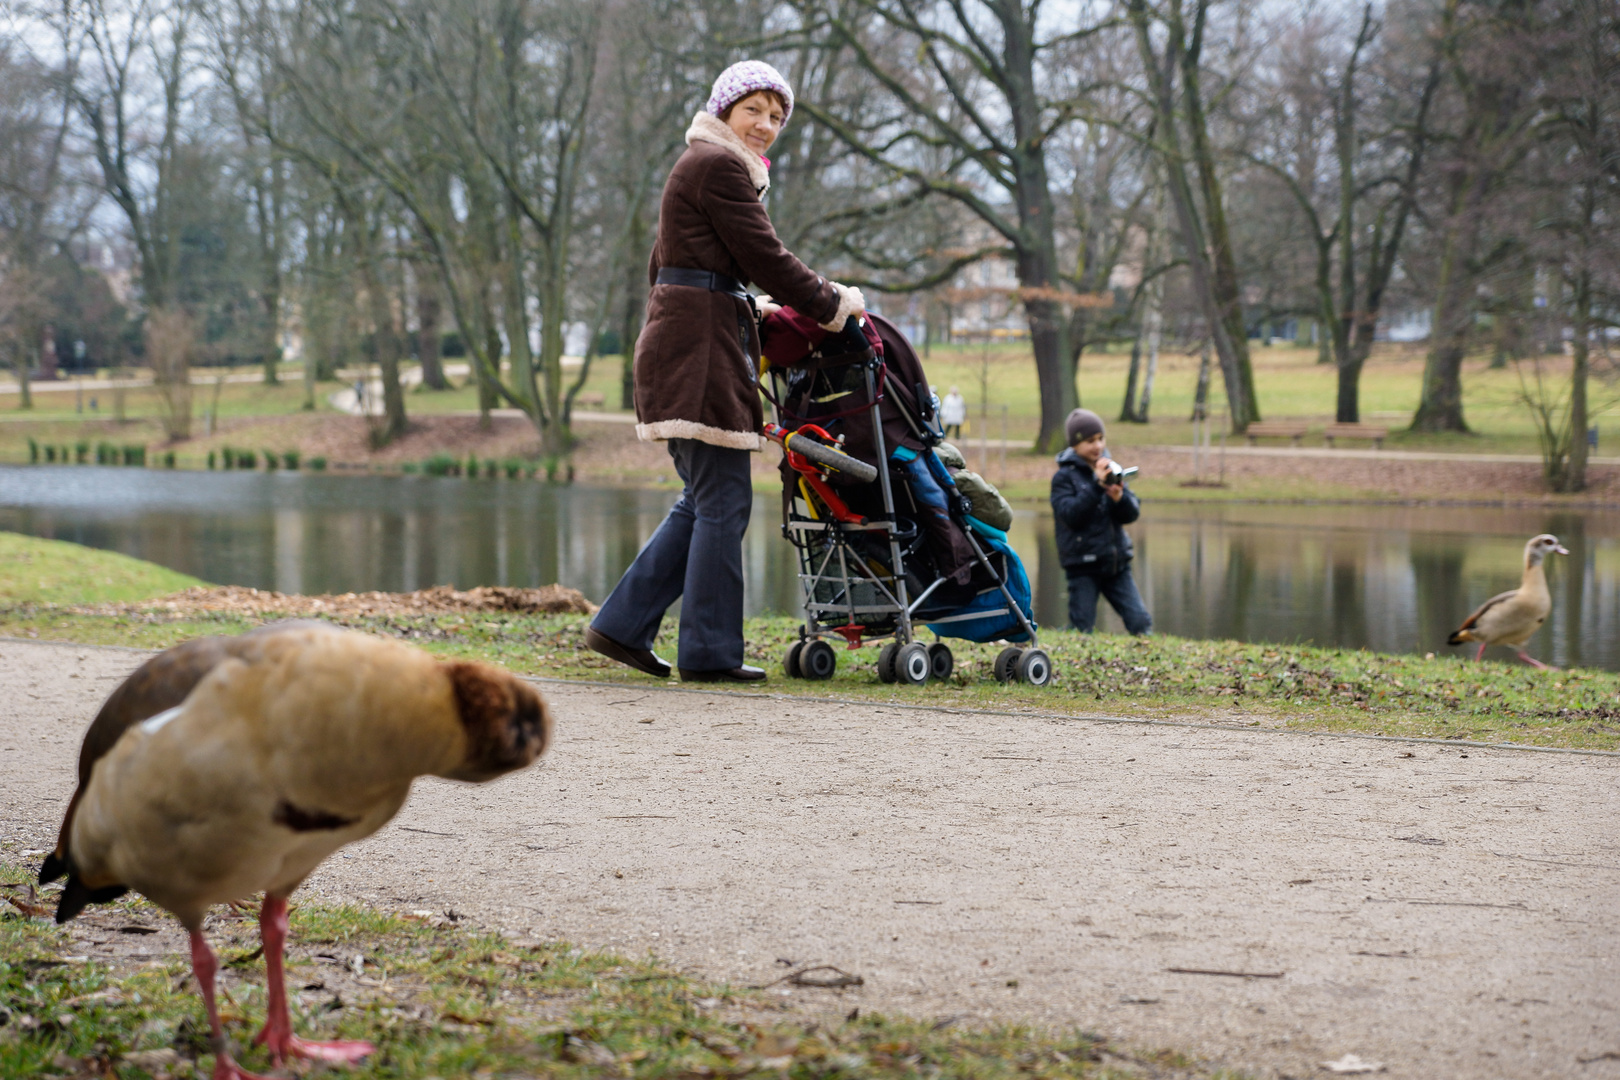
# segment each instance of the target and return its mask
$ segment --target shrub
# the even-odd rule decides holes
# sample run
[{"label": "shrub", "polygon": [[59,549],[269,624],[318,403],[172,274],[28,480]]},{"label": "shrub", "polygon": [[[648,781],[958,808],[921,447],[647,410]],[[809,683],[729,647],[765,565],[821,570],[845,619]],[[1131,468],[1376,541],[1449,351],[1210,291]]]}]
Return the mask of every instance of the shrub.
[{"label": "shrub", "polygon": [[79,464],[88,464],[91,447],[89,440],[82,440],[75,444],[75,462]]},{"label": "shrub", "polygon": [[264,465],[267,470],[275,470],[279,464],[279,456],[275,451],[265,450],[263,454]]},{"label": "shrub", "polygon": [[47,444],[45,448],[45,459],[47,463],[55,463],[56,459],[56,446]]},{"label": "shrub", "polygon": [[438,453],[433,455],[423,463],[422,468],[427,475],[440,477],[454,474],[457,468],[457,463],[448,453]]},{"label": "shrub", "polygon": [[515,459],[507,459],[504,463],[504,469],[506,477],[510,479],[517,479],[523,474],[524,464],[521,460]]},{"label": "shrub", "polygon": [[31,435],[27,440],[29,451],[29,463],[35,464],[39,463],[41,455],[40,447],[38,443]]},{"label": "shrub", "polygon": [[484,464],[484,474],[486,479],[495,479],[498,473],[499,467],[498,463],[493,459],[488,459]]},{"label": "shrub", "polygon": [[171,450],[164,453],[163,458],[163,467],[173,470],[176,466],[176,453]]},{"label": "shrub", "polygon": [[250,450],[240,450],[236,452],[236,468],[241,469],[253,469],[257,467],[257,457],[254,451]]},{"label": "shrub", "polygon": [[293,470],[299,469],[300,465],[300,451],[295,449],[282,452],[282,457],[283,465],[286,469]]},{"label": "shrub", "polygon": [[323,456],[317,456],[310,459],[309,464],[309,468],[316,471],[324,471],[327,467],[327,459]]},{"label": "shrub", "polygon": [[207,455],[207,469],[212,470],[216,469],[216,451],[210,450]]},{"label": "shrub", "polygon": [[122,449],[122,463],[127,466],[145,466],[146,448],[141,445],[124,445]]},{"label": "shrub", "polygon": [[406,462],[401,465],[401,472],[407,475],[417,474],[421,470],[421,466],[417,463],[413,462]]},{"label": "shrub", "polygon": [[478,477],[479,466],[479,462],[475,455],[469,454],[465,466],[467,478],[472,479]]}]

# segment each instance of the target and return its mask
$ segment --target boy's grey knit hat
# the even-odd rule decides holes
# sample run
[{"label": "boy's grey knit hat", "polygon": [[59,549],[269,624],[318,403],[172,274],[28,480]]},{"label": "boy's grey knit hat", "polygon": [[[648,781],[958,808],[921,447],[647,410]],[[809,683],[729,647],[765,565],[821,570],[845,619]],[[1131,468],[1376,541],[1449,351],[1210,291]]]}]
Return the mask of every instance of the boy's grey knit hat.
[{"label": "boy's grey knit hat", "polygon": [[1068,415],[1066,422],[1066,432],[1069,446],[1073,446],[1105,431],[1104,422],[1098,414],[1083,408],[1077,408]]}]

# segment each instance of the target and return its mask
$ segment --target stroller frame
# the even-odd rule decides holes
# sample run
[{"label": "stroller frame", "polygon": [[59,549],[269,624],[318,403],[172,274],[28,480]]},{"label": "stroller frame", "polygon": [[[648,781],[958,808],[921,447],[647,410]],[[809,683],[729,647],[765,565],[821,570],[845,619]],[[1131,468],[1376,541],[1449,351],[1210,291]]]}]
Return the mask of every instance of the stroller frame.
[{"label": "stroller frame", "polygon": [[[916,640],[916,614],[945,579],[939,576],[915,597],[908,596],[905,554],[895,530],[895,496],[881,414],[880,379],[896,386],[880,358],[870,352],[859,360],[878,463],[883,519],[866,519],[846,512],[835,495],[821,483],[825,468],[783,446],[790,466],[827,502],[833,513],[825,518],[806,517],[794,511],[801,495],[790,496],[784,508],[783,536],[796,547],[804,615],[798,638],[786,655],[783,668],[791,678],[829,679],[836,670],[837,653],[826,638],[834,633],[844,638],[848,650],[858,649],[866,639],[892,638],[880,651],[877,668],[881,682],[918,685],[951,675],[955,659],[942,640],[929,645]],[[1050,658],[1039,645],[1036,626],[1010,594],[1005,566],[998,572],[973,529],[964,520],[964,507],[951,505],[951,518],[967,538],[977,564],[995,580],[1005,607],[975,613],[975,617],[1012,616],[1028,639],[1026,646],[1008,645],[995,660],[994,673],[998,681],[1047,685],[1053,672]],[[885,573],[852,545],[856,535],[882,532],[887,538],[890,572]],[[943,436],[925,419],[915,415],[897,393],[894,401],[909,427],[929,451]],[[780,368],[770,372],[778,394],[769,395],[777,424],[785,427],[791,418],[784,411]],[[873,628],[858,622],[858,616],[893,618],[893,629]],[[825,534],[826,542],[817,544],[817,534]]]}]

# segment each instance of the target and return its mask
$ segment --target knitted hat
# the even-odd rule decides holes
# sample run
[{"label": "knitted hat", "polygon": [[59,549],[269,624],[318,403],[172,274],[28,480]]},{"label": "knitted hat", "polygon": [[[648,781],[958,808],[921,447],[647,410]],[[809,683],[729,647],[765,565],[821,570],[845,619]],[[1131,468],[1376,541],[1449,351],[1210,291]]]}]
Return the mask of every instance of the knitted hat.
[{"label": "knitted hat", "polygon": [[750,60],[735,63],[723,71],[715,82],[706,106],[706,112],[718,117],[736,102],[757,91],[770,90],[781,96],[784,107],[784,125],[791,114],[794,103],[794,96],[786,80],[776,68],[762,61]]},{"label": "knitted hat", "polygon": [[1082,408],[1077,408],[1070,413],[1066,421],[1066,432],[1069,446],[1072,446],[1104,432],[1106,427],[1100,416],[1089,410]]}]

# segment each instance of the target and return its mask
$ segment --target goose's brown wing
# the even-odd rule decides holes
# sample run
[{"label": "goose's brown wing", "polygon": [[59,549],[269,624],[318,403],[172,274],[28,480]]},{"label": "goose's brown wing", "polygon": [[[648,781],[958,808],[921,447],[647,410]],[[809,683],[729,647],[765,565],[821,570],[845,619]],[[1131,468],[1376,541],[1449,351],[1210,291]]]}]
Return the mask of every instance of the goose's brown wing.
[{"label": "goose's brown wing", "polygon": [[71,871],[69,840],[75,810],[97,761],[108,753],[129,728],[164,711],[181,705],[200,681],[226,657],[250,658],[257,650],[264,632],[292,625],[284,622],[262,627],[238,637],[209,637],[194,639],[167,650],[143,664],[111,694],[88,729],[81,748],[76,789],[68,805],[55,851],[45,858],[39,880],[43,885]]},{"label": "goose's brown wing", "polygon": [[1466,639],[1459,637],[1463,632],[1471,630],[1476,627],[1480,619],[1493,607],[1518,595],[1519,590],[1515,589],[1497,595],[1484,602],[1479,608],[1474,611],[1448,639],[1448,644],[1456,645],[1464,643]]}]

